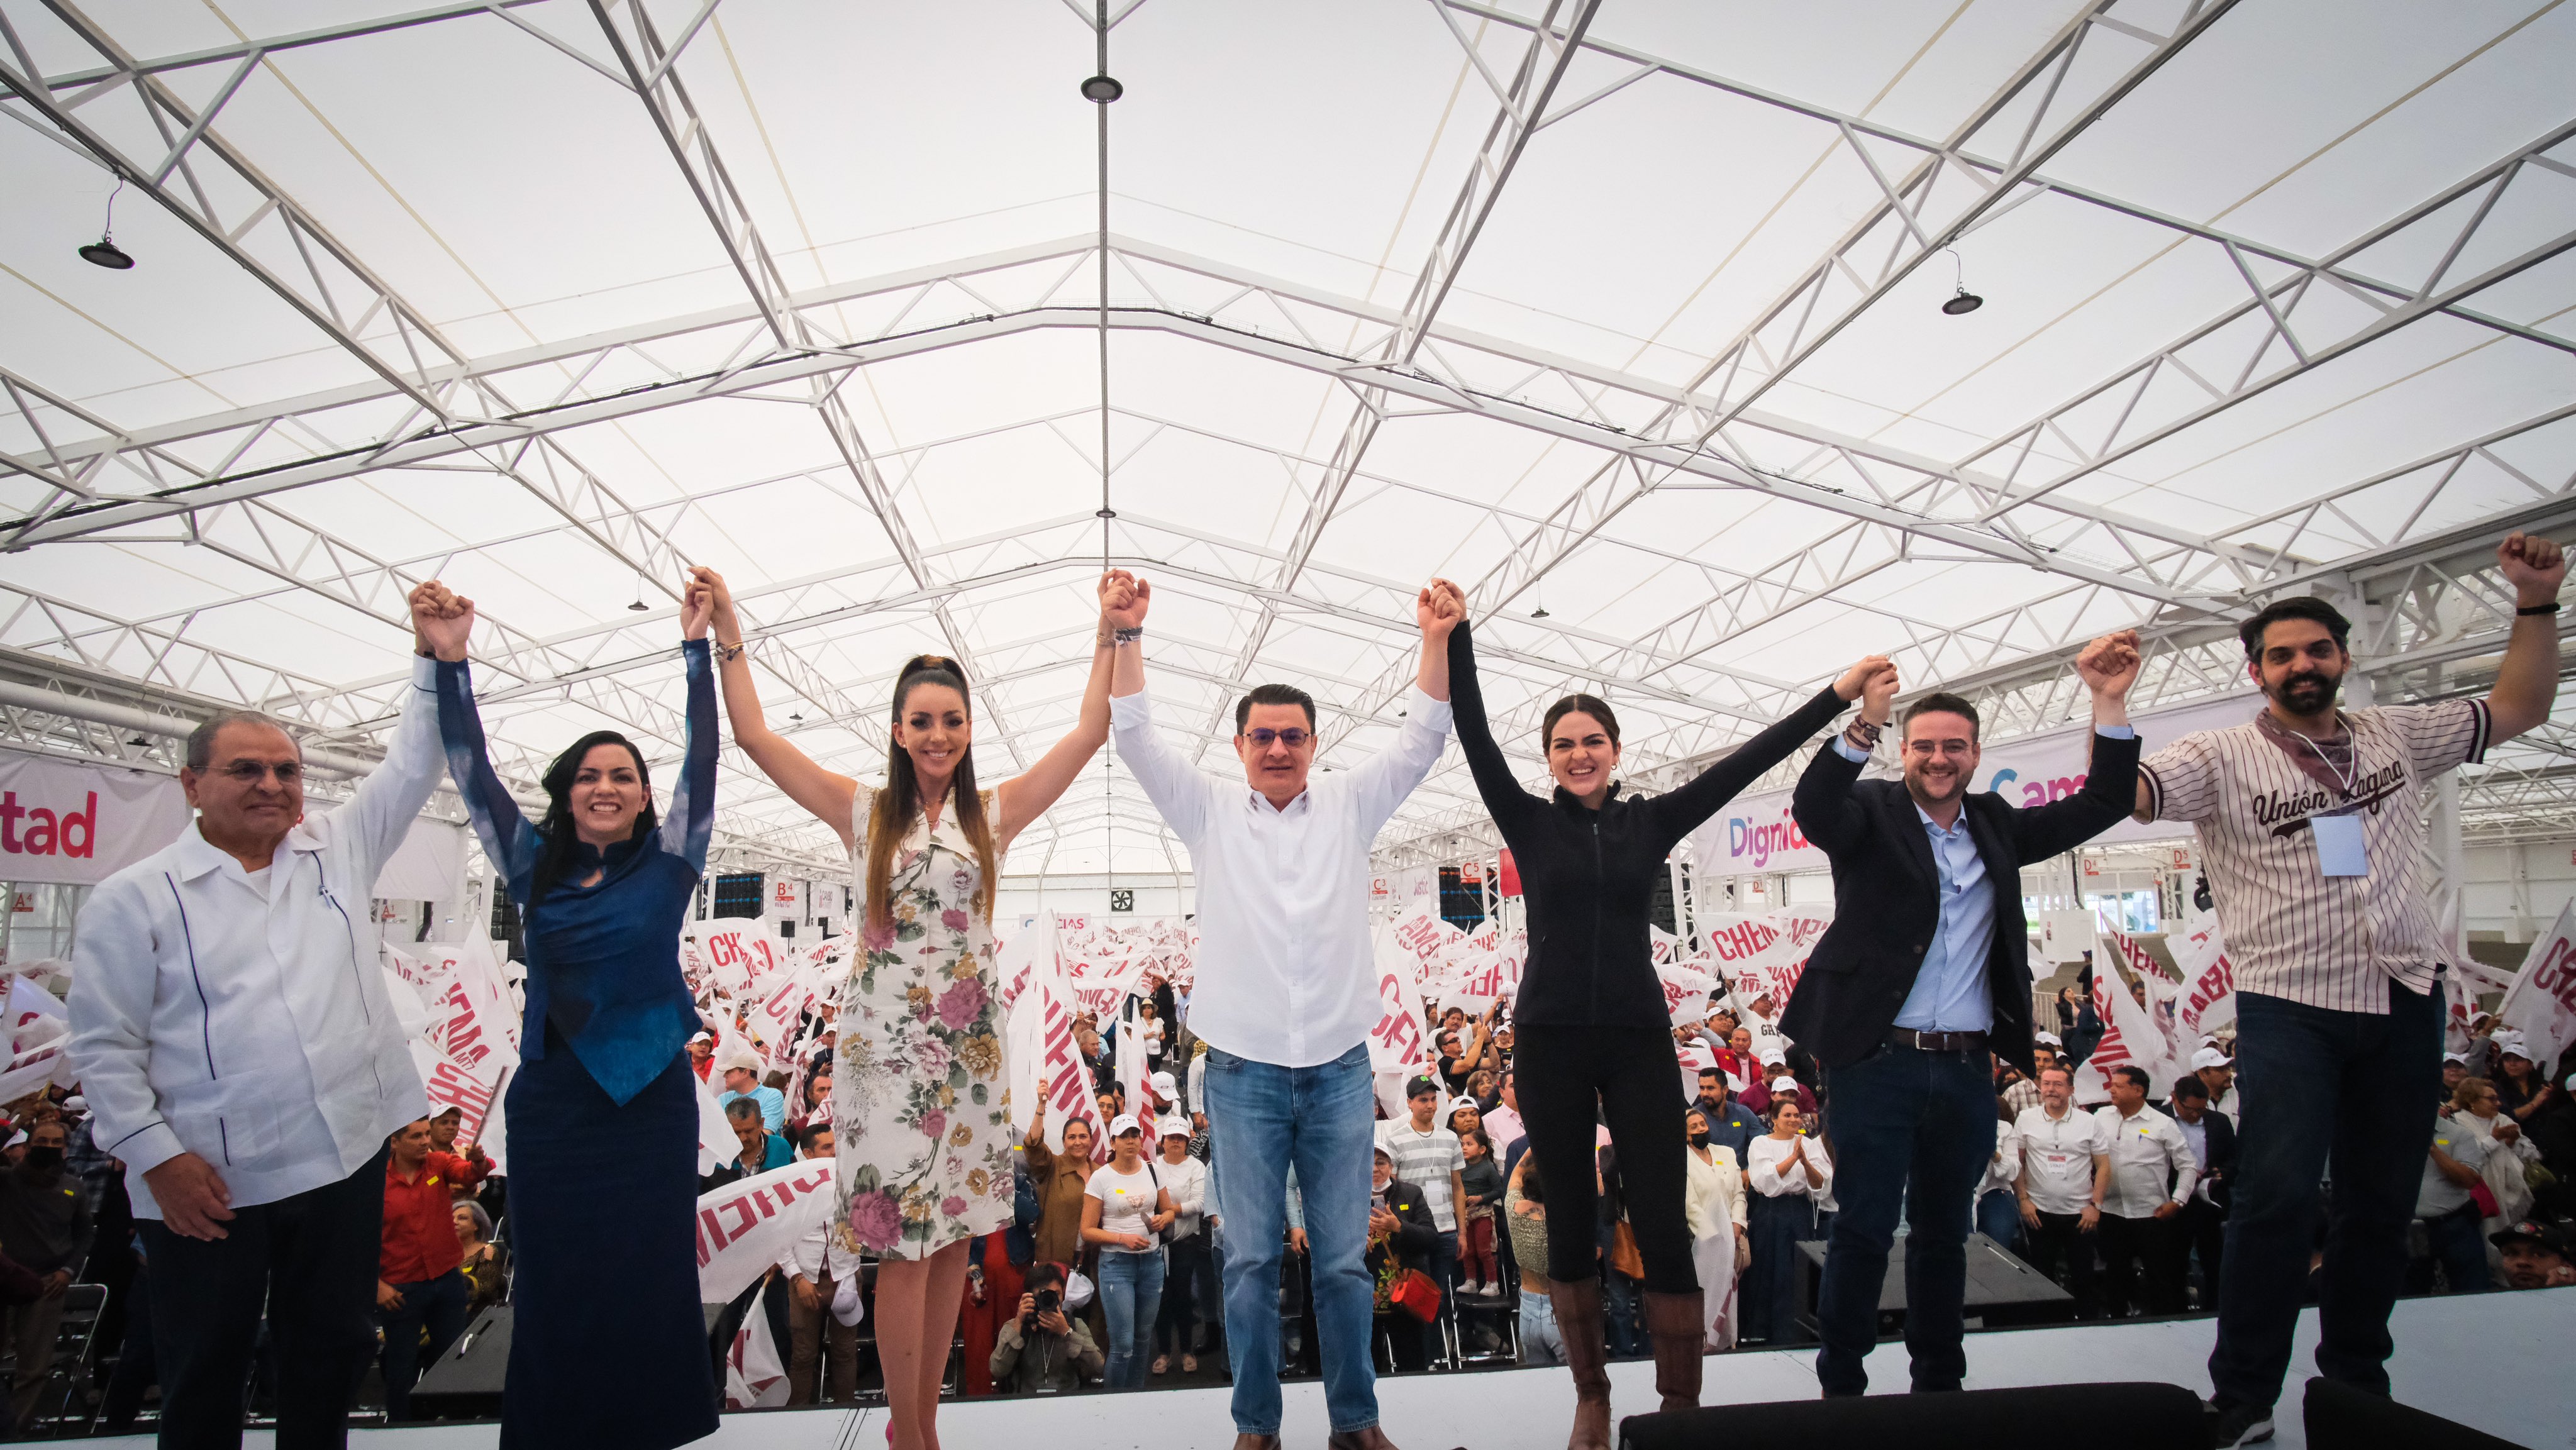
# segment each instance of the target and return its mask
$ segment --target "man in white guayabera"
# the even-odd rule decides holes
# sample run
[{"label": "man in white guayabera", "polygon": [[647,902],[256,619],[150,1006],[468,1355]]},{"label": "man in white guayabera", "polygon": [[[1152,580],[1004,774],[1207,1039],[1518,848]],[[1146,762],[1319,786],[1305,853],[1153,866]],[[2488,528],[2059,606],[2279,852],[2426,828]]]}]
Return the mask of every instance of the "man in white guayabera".
[{"label": "man in white guayabera", "polygon": [[1229,1246],[1223,1286],[1238,1450],[1274,1450],[1282,1415],[1278,1304],[1287,1176],[1292,1164],[1301,1187],[1333,1450],[1393,1450],[1379,1429],[1371,1351],[1373,1287],[1362,1257],[1368,1229],[1374,1094],[1366,1037],[1381,1015],[1367,919],[1370,844],[1381,826],[1437,762],[1449,734],[1447,638],[1464,609],[1456,586],[1436,580],[1417,597],[1421,658],[1396,742],[1366,762],[1310,781],[1318,727],[1313,699],[1289,685],[1258,685],[1237,704],[1234,746],[1244,772],[1239,781],[1196,770],[1155,730],[1144,681],[1140,628],[1119,630],[1111,702],[1115,749],[1192,855],[1200,942],[1190,1028],[1207,1043],[1205,1084],[1217,1205]]}]

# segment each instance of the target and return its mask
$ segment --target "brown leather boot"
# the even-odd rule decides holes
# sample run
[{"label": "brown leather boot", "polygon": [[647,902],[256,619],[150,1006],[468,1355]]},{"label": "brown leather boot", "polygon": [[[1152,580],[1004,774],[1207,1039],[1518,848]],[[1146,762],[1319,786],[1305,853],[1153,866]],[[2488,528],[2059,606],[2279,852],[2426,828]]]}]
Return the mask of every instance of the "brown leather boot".
[{"label": "brown leather boot", "polygon": [[1233,1450],[1279,1450],[1280,1440],[1277,1435],[1256,1435],[1239,1432],[1234,1443]]},{"label": "brown leather boot", "polygon": [[1378,1425],[1372,1425],[1362,1429],[1348,1432],[1333,1432],[1328,1437],[1328,1450],[1396,1450]]},{"label": "brown leather boot", "polygon": [[1567,1450],[1611,1450],[1610,1384],[1606,1366],[1606,1328],[1599,1279],[1588,1279],[1572,1282],[1550,1280],[1550,1299],[1577,1393],[1575,1419]]},{"label": "brown leather boot", "polygon": [[1663,1412],[1697,1408],[1701,1391],[1705,1328],[1703,1295],[1647,1291],[1642,1294],[1643,1316],[1653,1345],[1657,1386]]}]

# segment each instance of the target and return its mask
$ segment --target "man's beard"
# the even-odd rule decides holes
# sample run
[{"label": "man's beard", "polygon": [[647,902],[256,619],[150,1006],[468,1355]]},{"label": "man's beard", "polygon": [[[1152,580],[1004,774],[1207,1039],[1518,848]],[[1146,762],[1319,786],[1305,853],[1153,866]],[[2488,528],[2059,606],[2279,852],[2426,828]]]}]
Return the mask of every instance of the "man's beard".
[{"label": "man's beard", "polygon": [[2339,691],[2340,679],[2328,677],[2313,671],[2301,671],[2285,677],[2268,691],[2272,699],[2292,715],[2313,716],[2323,713],[2333,705]]}]

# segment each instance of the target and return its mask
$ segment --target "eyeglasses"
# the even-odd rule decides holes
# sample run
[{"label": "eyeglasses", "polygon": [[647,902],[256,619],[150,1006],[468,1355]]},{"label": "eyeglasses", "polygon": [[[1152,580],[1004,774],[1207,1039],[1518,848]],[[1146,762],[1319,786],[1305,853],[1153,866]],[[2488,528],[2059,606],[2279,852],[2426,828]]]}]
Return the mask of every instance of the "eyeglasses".
[{"label": "eyeglasses", "polygon": [[1292,750],[1303,748],[1317,737],[1314,733],[1301,728],[1293,727],[1277,731],[1263,726],[1247,731],[1246,736],[1257,748],[1266,750],[1275,742],[1286,746]]},{"label": "eyeglasses", "polygon": [[254,785],[273,773],[281,785],[291,785],[299,781],[305,768],[298,762],[287,762],[272,764],[243,760],[233,762],[221,768],[218,773],[230,780],[243,785]]}]

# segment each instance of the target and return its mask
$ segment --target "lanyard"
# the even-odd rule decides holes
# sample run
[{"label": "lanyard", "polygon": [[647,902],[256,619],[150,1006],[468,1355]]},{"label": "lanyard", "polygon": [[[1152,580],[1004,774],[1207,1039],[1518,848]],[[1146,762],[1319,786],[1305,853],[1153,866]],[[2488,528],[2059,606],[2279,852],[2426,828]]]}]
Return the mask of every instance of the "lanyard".
[{"label": "lanyard", "polygon": [[[2302,732],[2291,731],[2293,735],[2313,754],[2332,776],[2344,797],[2350,799],[2359,774],[2358,743],[2355,739],[2350,770],[2338,768],[2330,756]],[[2348,730],[2347,739],[2351,738]]]}]

